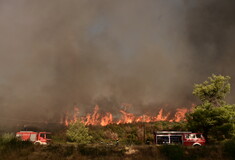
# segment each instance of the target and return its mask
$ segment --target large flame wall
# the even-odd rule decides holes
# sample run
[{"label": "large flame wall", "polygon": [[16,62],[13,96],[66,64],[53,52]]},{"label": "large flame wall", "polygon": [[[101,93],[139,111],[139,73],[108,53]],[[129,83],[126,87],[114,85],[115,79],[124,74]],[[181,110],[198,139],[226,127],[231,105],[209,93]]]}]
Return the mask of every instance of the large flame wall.
[{"label": "large flame wall", "polygon": [[188,111],[188,109],[184,108],[178,108],[173,118],[170,118],[170,112],[166,113],[164,113],[163,109],[160,109],[160,110],[156,116],[151,116],[147,114],[140,115],[140,116],[135,115],[124,110],[120,110],[120,114],[119,118],[113,118],[113,114],[109,112],[100,113],[99,111],[99,107],[97,104],[94,108],[93,113],[88,113],[88,114],[84,116],[80,116],[79,109],[80,108],[75,107],[73,112],[72,115],[67,113],[66,114],[63,123],[67,126],[71,123],[73,123],[77,121],[80,121],[86,125],[98,125],[105,126],[109,124],[120,124],[129,123],[146,122],[167,121],[173,122],[173,121],[177,122],[181,121],[185,119],[185,115]]}]

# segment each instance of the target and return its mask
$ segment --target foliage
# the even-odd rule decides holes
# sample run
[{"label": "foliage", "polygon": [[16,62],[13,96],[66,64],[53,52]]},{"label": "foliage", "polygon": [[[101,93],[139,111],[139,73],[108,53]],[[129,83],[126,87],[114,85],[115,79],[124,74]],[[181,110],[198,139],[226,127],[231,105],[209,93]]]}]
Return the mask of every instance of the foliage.
[{"label": "foliage", "polygon": [[229,82],[230,78],[229,76],[225,76],[219,75],[218,76],[213,74],[212,77],[207,78],[210,79],[206,81],[201,84],[195,84],[193,92],[193,94],[199,98],[203,103],[207,103],[208,102],[215,106],[220,106],[224,104],[225,104],[225,102],[224,100],[226,96],[230,91],[230,84]]},{"label": "foliage", "polygon": [[53,154],[58,154],[59,152],[60,156],[67,157],[72,156],[70,155],[74,154],[75,150],[75,146],[73,145],[67,145],[63,146],[60,144],[51,144],[47,146],[48,147],[43,148],[43,151],[49,152]]},{"label": "foliage", "polygon": [[180,160],[184,159],[184,152],[182,146],[178,145],[162,145],[164,146],[160,146],[160,150],[162,154],[166,156],[169,160]]},{"label": "foliage", "polygon": [[181,131],[182,130],[186,131],[186,122],[182,121],[183,122],[174,122],[158,121],[160,122],[154,122],[148,123],[142,124],[144,123],[121,124],[117,125],[118,124],[111,124],[104,127],[100,126],[89,126],[89,134],[93,137],[91,142],[97,144],[102,143],[112,145],[116,144],[116,140],[118,139],[119,143],[123,145],[125,145],[144,144],[144,127],[145,129],[145,140],[149,138],[151,145],[152,143],[153,145],[154,141],[153,131],[166,130],[177,130]]},{"label": "foliage", "polygon": [[14,139],[15,139],[15,136],[11,133],[5,133],[1,136],[0,143],[6,144],[7,143],[8,143]]},{"label": "foliage", "polygon": [[92,138],[89,134],[88,128],[86,128],[84,124],[80,122],[77,121],[76,123],[71,123],[68,128],[66,132],[66,135],[69,141],[74,142],[76,142],[80,144],[86,144],[90,143],[90,142]]},{"label": "foliage", "polygon": [[15,154],[11,154],[16,151],[19,152],[19,155],[26,156],[32,151],[32,148],[33,144],[31,142],[27,141],[22,141],[17,139],[14,135],[9,133],[4,133],[0,138],[0,160],[5,159],[12,159],[8,157]]},{"label": "foliage", "polygon": [[55,132],[52,136],[53,143],[61,144],[65,143],[67,139],[66,138],[65,134],[65,130],[60,130],[62,131]]},{"label": "foliage", "polygon": [[[134,145],[137,144],[143,144],[143,123],[135,123],[133,124],[119,124],[121,125],[112,124],[104,127],[100,126],[89,126],[89,133],[95,136],[97,132],[98,134],[96,138],[104,140],[105,143],[99,143],[99,141],[94,141],[94,136],[92,140],[93,144],[83,145],[80,144],[76,145],[67,144],[64,142],[43,146],[36,146],[27,141],[19,141],[14,138],[9,141],[5,141],[6,143],[0,145],[0,160],[11,159],[11,160],[20,159],[46,159],[55,160],[59,159],[63,160],[68,159],[161,159],[175,159],[173,160],[182,159],[188,160],[207,159],[222,159],[229,160],[229,157],[234,158],[234,147],[235,145],[234,140],[227,140],[221,145],[208,145],[198,148],[186,147],[178,145],[164,145],[160,146],[152,145]],[[186,124],[182,122],[154,122],[154,123],[145,123],[146,131],[146,139],[148,138],[153,140],[153,131],[163,129],[175,130],[175,129]],[[65,137],[66,132],[62,131],[56,136]],[[120,144],[115,146],[115,139],[117,134]],[[224,128],[226,129],[226,123],[223,124]],[[7,135],[6,135],[2,137],[12,137]],[[132,144],[131,146],[127,146],[128,144]],[[218,128],[211,128],[216,130]],[[230,105],[226,106],[230,108]],[[219,109],[221,107],[215,107]]]},{"label": "foliage", "polygon": [[234,158],[235,156],[235,151],[234,153],[235,149],[235,139],[230,139],[232,140],[228,140],[224,142],[223,147],[224,148],[224,152],[226,155],[227,156],[231,158]]},{"label": "foliage", "polygon": [[[25,144],[21,147],[16,148],[12,149],[10,146],[6,151],[0,153],[0,160],[4,160],[8,159],[13,160],[19,160],[26,159],[35,160],[39,159],[52,160],[84,159],[103,159],[107,160],[112,159],[116,160],[125,159],[144,159],[148,160],[155,159],[161,160],[170,159],[178,160],[177,159],[191,160],[206,159],[212,160],[217,159],[230,160],[234,159],[234,151],[235,141],[229,140],[222,145],[207,145],[199,148],[185,147],[177,145],[166,145],[160,146],[150,145],[126,146],[122,145],[118,146],[104,145],[99,145],[95,144],[89,145],[77,145],[79,146],[64,144],[55,144],[44,146],[39,146],[31,145],[29,146]],[[21,142],[18,141],[17,143],[22,145]],[[9,145],[13,147],[13,144]]]},{"label": "foliage", "polygon": [[209,77],[209,81],[205,81],[204,83],[200,84],[196,84],[194,88],[193,94],[199,97],[203,104],[196,106],[192,113],[186,114],[187,125],[188,129],[197,132],[202,132],[208,141],[208,136],[215,139],[220,140],[226,138],[231,138],[234,133],[234,129],[233,125],[235,116],[235,105],[230,105],[225,103],[225,98],[227,94],[230,90],[230,86],[229,81],[230,77],[226,76],[226,77],[219,75],[220,76],[212,75],[212,77]]},{"label": "foliage", "polygon": [[183,131],[187,130],[186,123],[185,121],[176,122],[160,121],[159,122],[155,122],[154,125],[156,126],[152,129],[156,130],[160,130],[158,131],[164,130],[173,131],[177,130],[175,131]]},{"label": "foliage", "polygon": [[226,105],[221,107],[212,108],[214,107],[209,103],[205,103],[205,104],[199,106],[195,109],[193,113],[190,113],[187,117],[188,124],[188,128],[193,131],[199,132],[203,132],[206,138],[207,138],[208,134],[209,134],[214,138],[218,139],[229,138],[233,135],[234,131],[234,129],[232,123],[232,117],[235,117],[234,106],[230,105]]}]

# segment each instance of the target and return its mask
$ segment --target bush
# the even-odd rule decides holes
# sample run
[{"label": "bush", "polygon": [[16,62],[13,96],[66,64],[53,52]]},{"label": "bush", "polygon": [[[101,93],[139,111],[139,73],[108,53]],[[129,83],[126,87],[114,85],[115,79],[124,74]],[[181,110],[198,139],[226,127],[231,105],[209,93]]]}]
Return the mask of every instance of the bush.
[{"label": "bush", "polygon": [[5,133],[1,136],[0,140],[0,143],[4,144],[8,143],[14,139],[15,139],[15,138],[14,134],[10,133]]},{"label": "bush", "polygon": [[74,142],[76,142],[80,144],[86,144],[90,143],[90,142],[92,138],[89,134],[88,129],[89,128],[86,128],[84,124],[80,122],[78,122],[70,124],[66,132],[66,135],[69,141]]},{"label": "bush", "polygon": [[54,141],[51,141],[55,144],[61,144],[66,143],[66,139],[67,140],[65,135],[65,131],[64,130],[60,132],[58,132],[52,135],[52,140]]},{"label": "bush", "polygon": [[7,134],[3,134],[0,138],[0,160],[10,159],[12,159],[8,157],[11,156],[15,157],[20,156],[26,156],[30,154],[34,149],[32,143],[28,141],[21,141],[16,138],[13,134],[5,133]]},{"label": "bush", "polygon": [[232,140],[228,140],[224,142],[223,146],[224,152],[227,157],[234,158],[235,156],[235,139],[230,139]]},{"label": "bush", "polygon": [[115,156],[122,157],[124,154],[124,148],[110,146],[98,145],[94,146],[96,145],[88,146],[90,145],[79,145],[77,148],[79,153],[84,156],[97,157],[95,158],[99,157],[112,156],[117,155]]},{"label": "bush", "polygon": [[91,147],[83,145],[79,145],[78,148],[78,150],[81,155],[92,156],[97,156],[106,155],[106,148],[105,150],[104,146],[95,147]]},{"label": "bush", "polygon": [[177,145],[164,145],[160,146],[160,152],[170,160],[180,160],[184,159],[184,151],[182,147],[183,146]]}]

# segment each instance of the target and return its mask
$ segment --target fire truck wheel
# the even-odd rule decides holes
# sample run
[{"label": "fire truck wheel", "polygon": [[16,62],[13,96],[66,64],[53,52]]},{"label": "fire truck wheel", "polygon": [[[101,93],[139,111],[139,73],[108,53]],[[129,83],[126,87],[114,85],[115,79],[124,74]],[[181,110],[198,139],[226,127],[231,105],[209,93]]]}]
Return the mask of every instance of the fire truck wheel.
[{"label": "fire truck wheel", "polygon": [[196,144],[194,144],[193,147],[200,147],[202,145]]}]

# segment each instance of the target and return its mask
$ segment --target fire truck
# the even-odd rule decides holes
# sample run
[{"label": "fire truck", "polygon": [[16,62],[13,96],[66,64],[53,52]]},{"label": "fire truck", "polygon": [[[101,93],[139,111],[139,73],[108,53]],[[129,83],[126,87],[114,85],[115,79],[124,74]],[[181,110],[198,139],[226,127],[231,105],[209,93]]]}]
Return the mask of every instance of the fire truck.
[{"label": "fire truck", "polygon": [[41,145],[46,145],[50,143],[51,141],[51,133],[49,132],[42,132],[26,131],[19,131],[21,132],[17,132],[16,135],[17,138],[23,141],[30,141],[34,143],[34,144]]},{"label": "fire truck", "polygon": [[193,133],[189,131],[156,131],[158,132],[154,132],[154,139],[156,144],[181,144],[185,146],[201,146],[205,145],[206,141],[202,134],[203,133]]}]

